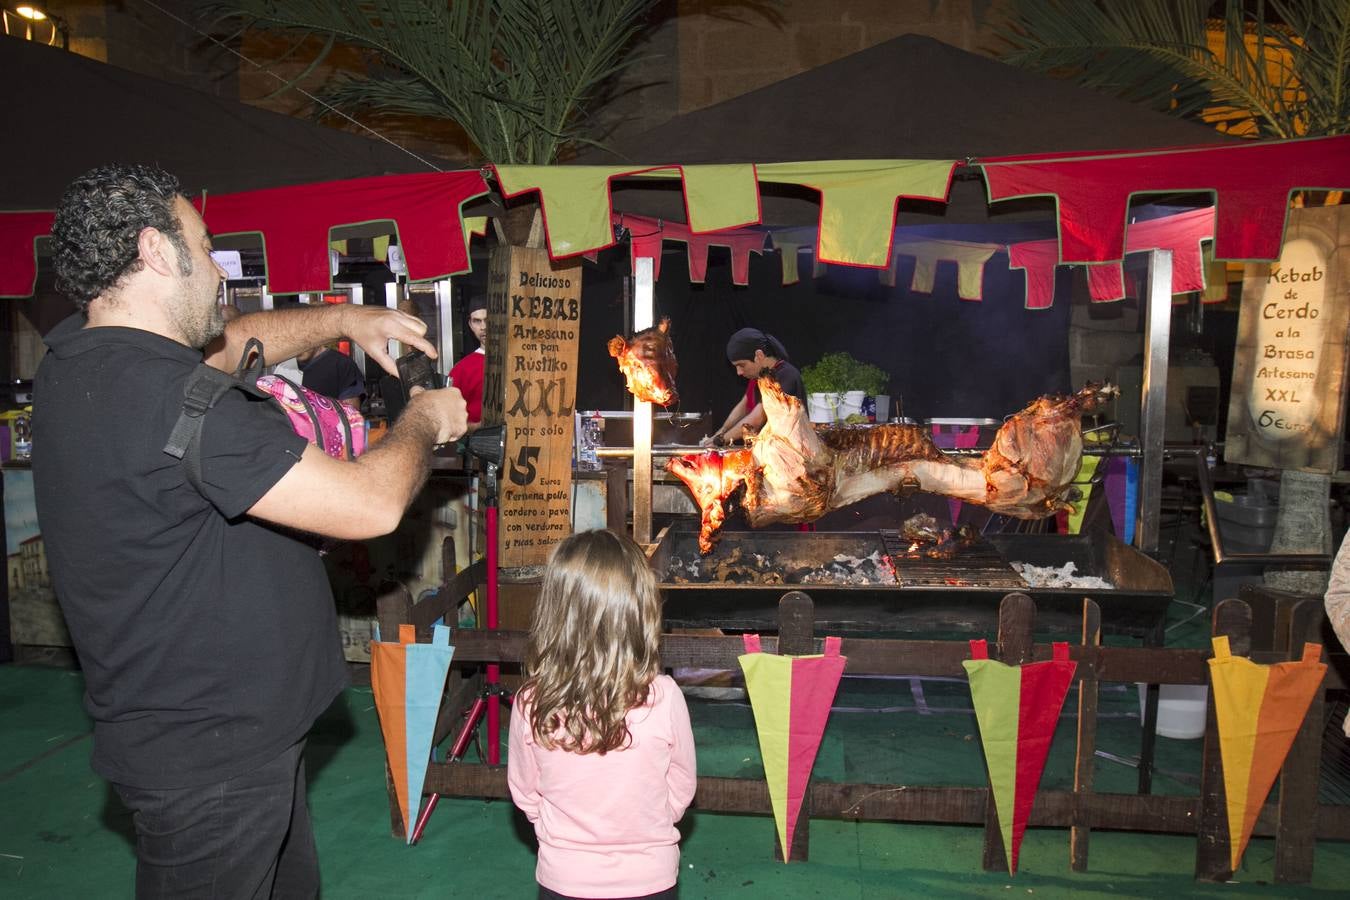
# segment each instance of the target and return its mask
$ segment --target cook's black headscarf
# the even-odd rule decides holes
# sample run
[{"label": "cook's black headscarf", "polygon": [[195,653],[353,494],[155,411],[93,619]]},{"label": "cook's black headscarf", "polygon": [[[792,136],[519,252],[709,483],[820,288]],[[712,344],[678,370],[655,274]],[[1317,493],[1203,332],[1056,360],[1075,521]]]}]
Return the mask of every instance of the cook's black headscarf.
[{"label": "cook's black headscarf", "polygon": [[736,331],[730,338],[727,345],[727,357],[729,361],[754,359],[755,350],[762,350],[764,354],[784,361],[788,360],[788,354],[783,346],[776,338],[757,329],[747,327]]},{"label": "cook's black headscarf", "polygon": [[470,315],[475,311],[487,308],[486,295],[477,295],[469,300],[465,311],[466,315]]}]

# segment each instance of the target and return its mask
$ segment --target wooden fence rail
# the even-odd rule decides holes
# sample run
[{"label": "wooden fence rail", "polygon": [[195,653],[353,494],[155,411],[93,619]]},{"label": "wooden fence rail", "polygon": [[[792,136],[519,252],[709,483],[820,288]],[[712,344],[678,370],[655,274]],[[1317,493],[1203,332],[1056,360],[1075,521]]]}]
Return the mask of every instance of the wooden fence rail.
[{"label": "wooden fence rail", "polygon": [[[1069,650],[1077,665],[1078,705],[1073,789],[1039,791],[1028,824],[1069,829],[1069,864],[1074,871],[1086,871],[1091,829],[1103,829],[1197,835],[1195,878],[1207,881],[1227,881],[1231,876],[1225,800],[1212,691],[1203,746],[1200,796],[1099,793],[1093,789],[1098,687],[1102,681],[1208,685],[1208,650],[1100,646],[1100,612],[1092,601],[1084,600],[1082,642]],[[986,788],[811,782],[788,858],[807,859],[810,817],[896,822],[984,824],[983,866],[989,870],[1007,869],[991,792]],[[1298,883],[1310,881],[1316,840],[1350,840],[1350,806],[1319,804],[1320,750],[1324,708],[1320,691],[1283,768],[1277,801],[1264,807],[1254,834],[1276,837],[1275,880]],[[968,642],[844,638],[841,651],[847,660],[846,675],[966,676],[961,661],[969,658]],[[481,686],[472,667],[492,662],[511,665],[523,659],[525,632],[460,629],[454,633],[454,667],[436,733],[438,743],[448,735]],[[1250,652],[1251,610],[1242,600],[1226,600],[1215,607],[1213,633],[1228,635],[1233,653],[1266,663],[1300,658],[1304,638],[1319,640],[1320,603],[1302,602],[1288,617],[1272,651]],[[1035,605],[1027,595],[1012,593],[1002,599],[997,640],[989,656],[1013,665],[1050,658],[1051,645],[1033,643]],[[447,796],[509,798],[504,768],[451,760],[430,763],[423,793]],[[398,622],[414,622],[421,640],[429,639],[429,624],[475,586],[475,569],[469,569],[438,594],[415,605],[400,591],[380,599],[381,629],[395,634]],[[666,635],[661,650],[664,666],[735,669],[744,650],[741,637]],[[764,780],[700,776],[694,807],[715,812],[772,814]],[[780,601],[778,636],[763,636],[763,651],[800,655],[820,652],[824,635],[815,635],[810,596],[793,590]],[[1341,689],[1347,686],[1340,666],[1330,668],[1324,689]],[[396,801],[390,803],[394,834],[403,836]]]}]

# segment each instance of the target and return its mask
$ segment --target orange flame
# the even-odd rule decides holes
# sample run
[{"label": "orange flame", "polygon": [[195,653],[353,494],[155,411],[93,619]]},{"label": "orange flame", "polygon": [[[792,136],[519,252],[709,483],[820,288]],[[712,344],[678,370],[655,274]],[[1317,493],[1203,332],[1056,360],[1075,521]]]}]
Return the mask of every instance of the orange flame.
[{"label": "orange flame", "polygon": [[626,380],[627,391],[639,400],[654,403],[664,407],[672,403],[674,398],[673,391],[661,382],[659,374],[644,360],[637,356],[632,345],[625,345],[624,349],[616,357],[619,368]]},{"label": "orange flame", "polygon": [[617,335],[608,342],[608,353],[617,360],[619,368],[626,380],[627,389],[636,399],[668,407],[678,398],[673,382],[678,368],[669,336],[670,318],[664,317],[657,326],[640,332],[629,342]]},{"label": "orange flame", "polygon": [[700,509],[701,521],[699,540],[700,551],[706,554],[712,550],[716,536],[724,523],[726,515],[724,504],[727,498],[750,477],[755,465],[750,449],[722,452],[711,450],[702,453],[670,458],[667,463],[667,470],[683,481],[689,489]]}]

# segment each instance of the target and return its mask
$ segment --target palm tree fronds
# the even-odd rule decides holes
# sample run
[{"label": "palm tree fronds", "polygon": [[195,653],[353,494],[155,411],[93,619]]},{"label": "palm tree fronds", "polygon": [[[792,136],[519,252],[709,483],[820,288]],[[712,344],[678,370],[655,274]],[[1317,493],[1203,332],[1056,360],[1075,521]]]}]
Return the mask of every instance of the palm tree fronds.
[{"label": "palm tree fronds", "polygon": [[502,163],[541,164],[551,162],[564,145],[578,140],[586,111],[612,79],[627,66],[624,54],[647,25],[647,16],[658,0],[417,0],[360,0],[338,3],[327,0],[211,0],[200,7],[219,26],[242,27],[248,30],[324,36],[331,41],[366,49],[396,77],[345,78],[325,95],[330,101],[448,118],[457,121],[487,159]]},{"label": "palm tree fronds", "polygon": [[1079,0],[1015,0],[994,30],[1004,44],[999,57],[1013,64],[1071,78],[1081,84],[1184,117],[1198,118],[1258,136],[1281,137],[1336,133],[1346,130],[1350,72],[1350,0],[1271,0],[1271,7],[1287,27],[1268,25],[1264,1],[1227,0],[1219,30],[1208,18],[1209,0],[1138,0],[1090,3]]}]

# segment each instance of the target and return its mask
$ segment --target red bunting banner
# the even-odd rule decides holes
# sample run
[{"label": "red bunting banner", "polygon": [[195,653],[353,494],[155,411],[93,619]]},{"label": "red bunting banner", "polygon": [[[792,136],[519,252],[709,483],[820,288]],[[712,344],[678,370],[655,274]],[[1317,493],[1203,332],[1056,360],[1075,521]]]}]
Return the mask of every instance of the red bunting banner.
[{"label": "red bunting banner", "polygon": [[[393,221],[410,281],[421,281],[461,273],[471,269],[461,210],[465,203],[487,192],[486,184],[478,171],[467,171],[354,179],[207,197],[200,202],[208,228],[215,234],[260,233],[263,237],[269,292],[278,294],[329,290],[332,283],[328,252],[331,229],[336,226],[386,220]],[[445,233],[452,228],[459,233],[452,239]]]},{"label": "red bunting banner", "polygon": [[991,201],[1038,196],[1057,197],[1063,263],[1099,263],[1120,260],[1126,252],[1125,232],[1130,199],[1135,195],[1155,193],[1213,193],[1219,214],[1215,238],[1215,257],[1227,260],[1278,260],[1290,193],[1300,189],[1345,189],[1350,178],[1350,134],[1325,138],[1129,152],[1120,151],[1064,157],[1048,155],[980,159]]}]

